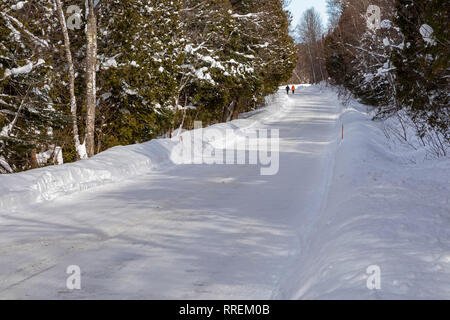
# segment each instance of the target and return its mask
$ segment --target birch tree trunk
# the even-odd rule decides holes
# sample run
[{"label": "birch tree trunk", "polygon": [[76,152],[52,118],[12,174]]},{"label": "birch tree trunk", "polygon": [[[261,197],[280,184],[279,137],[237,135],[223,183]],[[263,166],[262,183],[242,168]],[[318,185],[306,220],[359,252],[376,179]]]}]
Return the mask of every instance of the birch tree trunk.
[{"label": "birch tree trunk", "polygon": [[94,0],[88,0],[89,9],[87,25],[86,31],[87,41],[86,83],[86,107],[87,111],[86,124],[86,150],[89,158],[95,154],[95,123],[96,101],[96,75],[97,53],[97,24],[94,5]]},{"label": "birch tree trunk", "polygon": [[68,71],[70,98],[70,102],[72,122],[72,129],[74,142],[77,153],[77,161],[85,157],[85,152],[81,152],[80,145],[79,133],[77,121],[77,104],[75,94],[75,76],[73,60],[71,52],[71,48],[67,25],[62,6],[61,0],[55,0],[56,2],[58,16],[59,20],[62,30],[64,41],[64,45],[66,58],[66,62],[68,65]]}]

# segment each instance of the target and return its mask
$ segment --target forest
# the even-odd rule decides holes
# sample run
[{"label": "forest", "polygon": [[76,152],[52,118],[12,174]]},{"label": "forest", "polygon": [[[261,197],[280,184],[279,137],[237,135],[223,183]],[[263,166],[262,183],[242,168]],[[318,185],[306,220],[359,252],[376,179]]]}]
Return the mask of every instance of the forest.
[{"label": "forest", "polygon": [[402,129],[396,135],[407,142],[408,136],[407,128],[413,128],[422,145],[430,145],[436,157],[447,156],[450,144],[450,72],[449,59],[450,55],[449,24],[450,2],[445,0],[327,0],[329,21],[327,26],[323,26],[319,14],[312,8],[305,12],[295,31],[298,44],[299,60],[291,80],[293,82],[319,83],[325,81],[340,88],[342,96],[355,96],[363,103],[376,109],[376,119],[396,118]]},{"label": "forest", "polygon": [[449,46],[449,3],[445,0],[327,0],[328,25],[324,26],[318,13],[312,8],[305,11],[296,28],[291,27],[292,17],[287,8],[290,0],[117,0],[111,1],[85,0],[4,0],[0,6],[0,173],[10,173],[88,158],[114,146],[140,143],[160,137],[171,137],[194,127],[194,121],[201,121],[206,126],[235,119],[240,113],[254,110],[264,105],[265,98],[287,83],[326,83],[339,87],[342,96],[354,96],[377,110],[375,119],[397,118],[403,129],[395,134],[406,141],[408,128],[412,127],[423,145],[431,145],[437,157],[447,155],[450,142]]},{"label": "forest", "polygon": [[155,138],[172,136],[181,130],[192,128],[194,120],[202,121],[204,125],[232,120],[240,113],[255,109],[263,103],[266,96],[277,91],[280,84],[288,80],[296,63],[297,54],[293,39],[289,34],[290,15],[281,0],[116,0],[112,1],[56,0],[5,0],[0,3],[0,173],[11,173],[44,166],[85,159],[114,146],[141,143]]}]

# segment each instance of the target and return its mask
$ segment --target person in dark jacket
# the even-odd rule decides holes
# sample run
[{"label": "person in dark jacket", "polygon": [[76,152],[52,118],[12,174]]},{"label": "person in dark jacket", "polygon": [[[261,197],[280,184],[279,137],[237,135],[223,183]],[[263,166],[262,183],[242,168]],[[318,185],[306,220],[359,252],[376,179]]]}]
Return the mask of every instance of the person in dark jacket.
[{"label": "person in dark jacket", "polygon": [[287,94],[289,95],[290,88],[288,84],[286,87]]}]

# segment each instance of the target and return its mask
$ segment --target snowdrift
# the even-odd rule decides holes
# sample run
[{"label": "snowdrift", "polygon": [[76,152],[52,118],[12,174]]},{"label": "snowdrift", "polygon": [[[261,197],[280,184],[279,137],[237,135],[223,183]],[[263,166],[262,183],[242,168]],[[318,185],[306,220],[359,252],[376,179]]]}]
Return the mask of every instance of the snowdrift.
[{"label": "snowdrift", "polygon": [[[181,147],[180,137],[175,137],[171,139],[157,139],[141,144],[115,147],[101,153],[90,159],[62,165],[42,168],[16,174],[0,175],[0,209],[11,209],[37,202],[52,200],[59,196],[68,194],[119,181],[155,170],[160,170],[180,163],[177,154]],[[217,124],[204,129],[204,132],[208,130],[218,130],[222,132],[233,130],[233,135],[236,139],[242,136],[244,131],[268,117],[272,117],[277,113],[283,112],[289,104],[289,98],[281,92],[267,98],[267,106],[248,114],[244,114],[243,118],[226,123]],[[220,141],[201,141],[199,145],[212,144],[216,147],[220,147]],[[181,136],[188,136],[192,132],[184,132]]]},{"label": "snowdrift", "polygon": [[[298,299],[450,299],[450,211],[450,162],[448,157],[424,161],[424,150],[412,150],[406,146],[399,146],[385,135],[385,121],[372,121],[372,114],[367,107],[353,100],[348,106],[343,107],[339,123],[344,125],[344,140],[339,139],[333,161],[333,175],[330,181],[326,206],[320,211],[313,226],[303,231],[306,245],[294,264],[293,272],[281,286],[277,298]],[[367,282],[374,269],[379,267],[381,290],[369,290]]]}]

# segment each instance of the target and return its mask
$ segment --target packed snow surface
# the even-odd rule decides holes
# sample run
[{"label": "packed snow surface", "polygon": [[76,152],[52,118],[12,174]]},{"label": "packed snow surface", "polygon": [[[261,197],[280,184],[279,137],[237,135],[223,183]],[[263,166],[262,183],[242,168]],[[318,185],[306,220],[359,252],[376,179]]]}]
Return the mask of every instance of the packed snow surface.
[{"label": "packed snow surface", "polygon": [[[280,161],[278,175],[262,176],[256,165],[220,165],[178,164],[174,151],[182,139],[160,139],[139,145],[113,148],[89,160],[0,177],[0,298],[47,299],[109,298],[162,299],[350,299],[450,298],[450,162],[448,158],[419,161],[411,154],[397,148],[385,137],[382,122],[373,122],[365,107],[356,103],[343,107],[332,89],[318,86],[301,86],[294,96],[286,96],[283,88],[268,108],[244,115],[240,119],[206,129],[233,130],[236,140],[249,128],[280,129]],[[66,287],[67,267],[77,265],[81,271],[81,290],[71,290]],[[367,268],[377,266],[380,272],[380,290],[369,290]],[[220,143],[214,147],[228,148]]]}]

